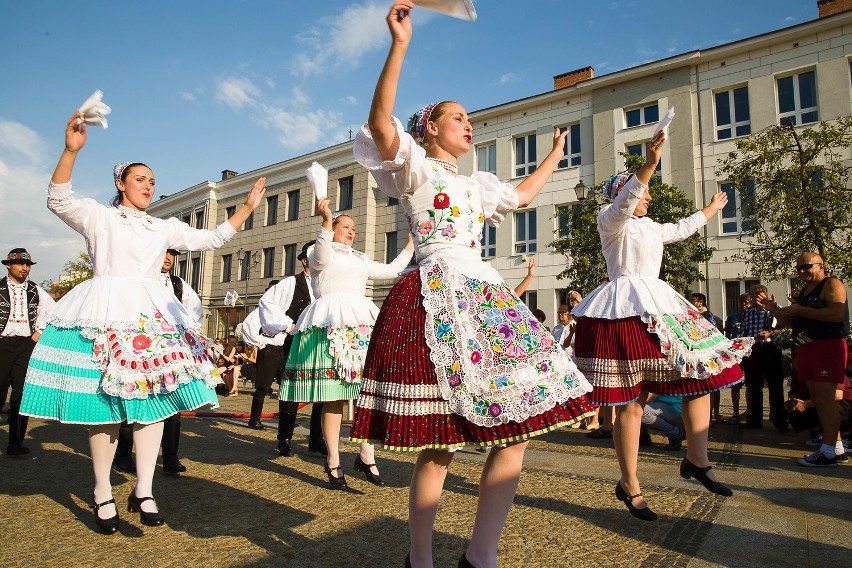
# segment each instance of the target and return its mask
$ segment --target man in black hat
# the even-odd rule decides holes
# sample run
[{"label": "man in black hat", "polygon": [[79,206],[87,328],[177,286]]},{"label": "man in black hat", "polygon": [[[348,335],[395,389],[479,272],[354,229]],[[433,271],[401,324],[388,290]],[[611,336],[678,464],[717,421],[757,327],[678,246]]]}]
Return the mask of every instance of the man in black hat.
[{"label": "man in black hat", "polygon": [[[301,313],[315,300],[311,286],[307,253],[309,248],[314,245],[315,240],[305,244],[297,257],[303,267],[303,272],[296,276],[286,278],[265,292],[259,302],[258,308],[262,334],[271,338],[286,336],[281,347],[270,343],[258,353],[256,390],[253,397],[249,427],[256,429],[264,429],[260,419],[264,399],[271,386],[273,379],[282,377],[293,339],[292,333]],[[291,456],[295,454],[290,445],[294,430],[299,403],[279,400],[278,452],[283,456]],[[309,451],[327,455],[321,427],[322,404],[314,403],[310,422]]]},{"label": "man in black hat", "polygon": [[0,280],[0,392],[5,392],[11,385],[11,398],[9,408],[9,439],[6,456],[18,456],[28,454],[30,450],[22,444],[26,430],[28,418],[19,414],[28,363],[36,342],[46,326],[46,317],[56,302],[50,295],[28,279],[31,266],[35,263],[25,248],[15,248],[8,253],[7,258],[1,261],[7,267],[8,275]]},{"label": "man in black hat", "polygon": [[[203,322],[203,307],[199,296],[185,280],[176,275],[170,273],[175,260],[181,253],[174,249],[167,249],[161,271],[162,284],[171,291],[200,326]],[[179,460],[177,455],[179,444],[181,426],[180,413],[176,413],[164,420],[163,436],[161,444],[163,473],[175,475],[185,472],[187,468]],[[129,473],[135,473],[136,469],[132,454],[133,440],[132,436],[133,428],[124,422],[119,430],[119,438],[113,464],[116,469]]]}]

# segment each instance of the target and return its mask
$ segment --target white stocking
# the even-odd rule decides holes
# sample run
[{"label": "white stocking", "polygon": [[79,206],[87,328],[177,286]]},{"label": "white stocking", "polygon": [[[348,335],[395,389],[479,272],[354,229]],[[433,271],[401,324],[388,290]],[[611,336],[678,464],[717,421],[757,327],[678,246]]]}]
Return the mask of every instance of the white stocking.
[{"label": "white stocking", "polygon": [[[89,439],[95,483],[93,495],[95,503],[102,503],[112,498],[112,490],[110,476],[113,461],[116,450],[119,424],[107,424],[103,425],[94,425],[89,428]],[[101,519],[107,519],[116,515],[116,509],[114,505],[110,504],[99,510],[97,514]]]},{"label": "white stocking", "polygon": [[[157,458],[162,439],[163,429],[163,420],[152,424],[145,425],[137,423],[133,424],[133,436],[136,452],[137,483],[134,493],[136,497],[146,497],[153,496],[152,486]],[[155,501],[148,500],[141,504],[142,510],[146,512],[157,512]]]}]

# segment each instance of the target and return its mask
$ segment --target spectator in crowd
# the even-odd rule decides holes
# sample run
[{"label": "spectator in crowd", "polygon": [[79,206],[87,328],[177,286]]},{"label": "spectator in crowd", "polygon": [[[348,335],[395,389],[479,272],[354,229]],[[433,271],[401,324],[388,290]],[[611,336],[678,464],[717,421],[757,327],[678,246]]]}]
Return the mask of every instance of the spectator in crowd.
[{"label": "spectator in crowd", "polygon": [[681,449],[682,443],[685,439],[685,429],[682,418],[682,397],[650,394],[648,400],[643,408],[642,429],[640,443],[644,437],[646,443],[641,445],[650,445],[650,432],[654,431],[668,437],[668,444],[663,448],[668,451],[677,451]]},{"label": "spectator in crowd", "polygon": [[[797,434],[808,430],[817,435],[813,440],[809,440],[809,445],[814,444],[821,447],[823,438],[820,432],[822,430],[816,405],[812,399],[806,383],[799,381],[794,371],[791,383],[791,387],[786,405],[788,421]],[[852,419],[852,383],[847,375],[842,383],[837,383],[834,397],[838,404],[838,411],[840,418],[839,432],[849,434],[850,428],[850,419]],[[837,462],[848,462],[846,454],[847,447],[841,443],[843,451],[839,452],[835,449]]]},{"label": "spectator in crowd", "polygon": [[[707,305],[706,297],[703,293],[695,292],[691,296],[691,300],[693,304],[699,311],[705,319],[714,325],[719,331],[723,331],[723,323],[721,318],[712,313]],[[710,424],[721,422],[720,407],[721,393],[718,391],[710,393],[711,415],[711,420]]]},{"label": "spectator in crowd", "polygon": [[757,303],[769,310],[783,324],[792,326],[796,350],[798,380],[805,383],[818,414],[823,431],[823,443],[815,452],[798,460],[798,464],[807,467],[832,467],[838,464],[837,455],[845,454],[840,437],[840,402],[837,398],[838,384],[844,383],[848,351],[849,319],[846,287],[837,278],[827,275],[823,258],[818,253],[808,252],[798,256],[795,268],[804,286],[794,299],[792,305],[782,308],[776,302],[774,296],[767,298],[765,290],[755,296]]},{"label": "spectator in crowd", "polygon": [[[755,341],[751,354],[743,360],[742,367],[744,372],[749,406],[749,418],[741,427],[751,429],[759,429],[763,427],[763,386],[766,382],[769,393],[769,418],[778,430],[782,432],[787,430],[786,416],[784,402],[783,365],[783,356],[780,349],[773,343],[771,330],[775,327],[775,321],[770,313],[759,304],[755,303],[743,311],[740,319],[742,336],[753,337]],[[759,296],[766,297],[767,291],[765,286],[759,284],[752,287],[751,292],[753,299]]]},{"label": "spectator in crowd", "polygon": [[[731,338],[739,337],[744,334],[742,318],[743,313],[753,304],[752,296],[748,293],[740,294],[739,301],[740,311],[729,315],[725,321],[724,330],[726,337]],[[741,383],[731,388],[731,395],[733,414],[726,422],[732,424],[738,424],[746,419],[749,414],[748,395],[748,390],[746,386],[746,412],[741,415],[739,411],[740,405],[740,396],[743,384]]]}]

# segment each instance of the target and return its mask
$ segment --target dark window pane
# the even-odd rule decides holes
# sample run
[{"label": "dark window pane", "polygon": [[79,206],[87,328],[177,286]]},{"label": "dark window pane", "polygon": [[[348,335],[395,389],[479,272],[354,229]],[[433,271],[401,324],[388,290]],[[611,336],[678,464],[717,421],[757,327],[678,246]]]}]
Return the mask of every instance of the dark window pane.
[{"label": "dark window pane", "polygon": [[536,162],[537,158],[536,157],[536,151],[535,136],[531,135],[527,137],[528,154],[529,156],[528,162],[532,163]]},{"label": "dark window pane", "polygon": [[805,124],[819,121],[818,120],[818,111],[811,111],[813,112],[802,113],[802,123]]},{"label": "dark window pane", "polygon": [[288,211],[287,213],[288,221],[293,221],[298,219],[299,209],[299,203],[300,193],[297,189],[296,191],[292,191],[287,193],[288,205]]},{"label": "dark window pane", "polygon": [[352,177],[347,177],[339,179],[339,189],[340,193],[339,198],[339,210],[347,210],[353,208],[353,185],[354,181]]},{"label": "dark window pane", "polygon": [[815,73],[813,71],[804,73],[798,75],[799,83],[799,88],[800,108],[803,109],[809,108],[817,106],[815,77]]},{"label": "dark window pane", "polygon": [[739,122],[750,120],[750,113],[747,87],[743,87],[734,90],[733,94],[734,100],[734,110],[735,120]]},{"label": "dark window pane", "polygon": [[525,139],[522,137],[516,139],[516,164],[525,164],[527,160],[526,161],[525,143]]},{"label": "dark window pane", "polygon": [[731,222],[726,222],[722,224],[722,232],[725,233],[733,233],[737,232],[737,223],[738,222],[735,221]]},{"label": "dark window pane", "polygon": [[633,110],[627,111],[626,115],[626,119],[627,127],[637,126],[641,124],[641,118],[640,109],[635,109]]},{"label": "dark window pane", "polygon": [[733,184],[727,183],[729,184],[722,184],[721,189],[726,195],[729,200],[721,212],[722,219],[736,218],[737,214],[736,209],[736,192]]},{"label": "dark window pane", "polygon": [[581,133],[580,124],[571,126],[571,132],[570,136],[571,144],[571,149],[572,153],[577,154],[581,152]]},{"label": "dark window pane", "polygon": [[518,214],[516,217],[516,240],[521,241],[526,240],[526,214]]},{"label": "dark window pane", "polygon": [[729,93],[727,92],[715,93],[716,115],[716,122],[717,126],[727,125],[731,123]]},{"label": "dark window pane", "polygon": [[267,215],[266,224],[267,226],[274,225],[277,223],[278,196],[267,197]]},{"label": "dark window pane", "polygon": [[531,211],[527,213],[528,223],[527,240],[535,240],[537,236],[537,232],[536,219],[535,211]]},{"label": "dark window pane", "polygon": [[527,167],[527,173],[529,174],[533,172],[537,169],[537,165],[534,164]]},{"label": "dark window pane", "polygon": [[794,89],[793,82],[793,77],[785,77],[777,80],[779,112],[781,113],[790,112],[795,110]]},{"label": "dark window pane", "polygon": [[253,229],[254,211],[252,211],[249,215],[244,223],[244,230],[248,230]]},{"label": "dark window pane", "polygon": [[399,203],[399,199],[392,197],[388,197],[388,206],[398,205]]},{"label": "dark window pane", "polygon": [[642,156],[642,145],[640,144],[635,144],[637,145],[633,145],[627,146],[627,153],[631,155]]},{"label": "dark window pane", "polygon": [[750,124],[746,124],[746,125],[737,126],[736,129],[736,135],[739,136],[746,136],[750,134],[751,133],[751,129]]},{"label": "dark window pane", "polygon": [[721,140],[731,138],[732,134],[731,133],[731,129],[729,128],[725,128],[727,129],[722,129],[717,131],[717,139]]},{"label": "dark window pane", "polygon": [[795,126],[796,124],[796,117],[793,115],[782,118],[780,121],[780,124],[786,126],[790,125]]},{"label": "dark window pane", "polygon": [[571,161],[571,165],[573,166],[577,166],[581,165],[581,156],[577,155],[579,156],[576,156],[572,157]]},{"label": "dark window pane", "polygon": [[236,206],[230,206],[226,208],[226,219],[229,218],[235,214],[236,210]]},{"label": "dark window pane", "polygon": [[645,107],[644,111],[645,115],[645,122],[646,124],[660,121],[659,120],[659,107],[656,105],[653,106]]}]

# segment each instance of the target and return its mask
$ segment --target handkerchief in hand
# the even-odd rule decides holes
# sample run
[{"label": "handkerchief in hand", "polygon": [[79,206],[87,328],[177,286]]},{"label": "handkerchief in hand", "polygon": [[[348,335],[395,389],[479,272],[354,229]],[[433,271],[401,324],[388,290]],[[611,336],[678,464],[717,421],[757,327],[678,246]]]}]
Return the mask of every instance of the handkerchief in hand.
[{"label": "handkerchief in hand", "polygon": [[311,166],[305,170],[306,176],[313,190],[316,199],[318,200],[327,197],[328,171],[317,162],[313,162]]},{"label": "handkerchief in hand", "polygon": [[108,126],[108,122],[105,116],[111,113],[111,107],[102,102],[103,92],[97,89],[80,107],[79,109],[83,116],[82,122],[91,125],[101,125],[105,130]]},{"label": "handkerchief in hand", "polygon": [[667,112],[664,116],[660,121],[652,136],[652,138],[657,135],[658,132],[665,129],[665,136],[667,140],[669,136],[668,130],[668,126],[675,115],[674,107],[670,107]]},{"label": "handkerchief in hand", "polygon": [[443,13],[458,18],[473,21],[478,17],[475,9],[471,0],[414,0],[415,5],[425,8]]}]

